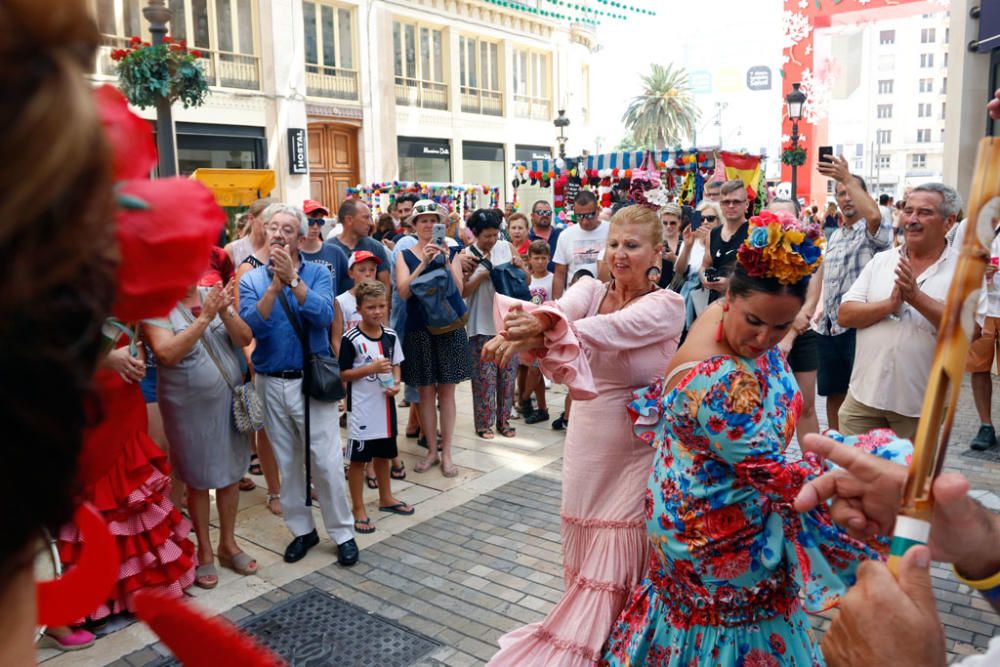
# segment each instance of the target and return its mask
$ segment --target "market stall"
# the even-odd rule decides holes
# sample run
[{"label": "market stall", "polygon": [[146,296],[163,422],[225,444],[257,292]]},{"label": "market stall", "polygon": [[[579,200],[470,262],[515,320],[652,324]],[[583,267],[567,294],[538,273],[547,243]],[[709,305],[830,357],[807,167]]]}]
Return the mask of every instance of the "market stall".
[{"label": "market stall", "polygon": [[671,201],[694,206],[701,201],[705,183],[716,178],[723,180],[739,178],[747,185],[749,198],[755,202],[755,213],[768,200],[766,183],[763,177],[762,156],[729,152],[671,149],[658,151],[630,151],[563,159],[559,158],[515,162],[512,166],[516,200],[520,198],[520,188],[551,189],[551,202],[559,220],[568,221],[576,194],[583,189],[594,191],[602,207],[610,207],[618,201],[635,201],[638,196],[654,207]]}]

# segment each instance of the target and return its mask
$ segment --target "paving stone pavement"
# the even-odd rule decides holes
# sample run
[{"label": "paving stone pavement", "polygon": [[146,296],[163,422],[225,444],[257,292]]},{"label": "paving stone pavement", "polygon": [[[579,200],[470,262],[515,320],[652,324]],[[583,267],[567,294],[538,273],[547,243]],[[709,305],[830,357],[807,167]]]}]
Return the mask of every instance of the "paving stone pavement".
[{"label": "paving stone pavement", "polygon": [[[505,460],[501,468],[450,491],[460,500],[414,524],[400,524],[401,529],[371,544],[363,544],[361,562],[353,568],[339,568],[328,553],[326,563],[295,577],[277,578],[262,595],[244,595],[235,603],[214,605],[230,621],[240,622],[308,589],[323,590],[440,642],[444,646],[416,664],[422,667],[445,665],[482,665],[495,653],[497,637],[522,625],[543,618],[563,593],[559,513],[561,486],[561,459],[555,454],[547,464],[542,454],[559,451],[551,444],[539,448],[524,447],[534,458]],[[948,568],[936,563],[932,568],[935,593],[951,656],[981,652],[994,634],[1000,634],[1000,618],[974,592],[956,581]],[[977,495],[991,504],[1000,485],[1000,456],[995,452],[985,458],[965,456],[966,446],[978,427],[966,382],[946,468],[967,474]],[[100,651],[84,662],[52,660],[53,665],[109,664],[135,667],[157,661],[166,652],[147,631],[137,630],[113,660],[102,660]],[[836,612],[813,617],[813,625],[822,633]],[[484,481],[505,469],[509,481],[492,487]],[[534,431],[518,421],[518,428],[532,436],[551,436],[552,432]],[[480,441],[477,447],[495,454],[498,440],[490,444]],[[432,510],[442,497],[421,503],[425,510]]]}]

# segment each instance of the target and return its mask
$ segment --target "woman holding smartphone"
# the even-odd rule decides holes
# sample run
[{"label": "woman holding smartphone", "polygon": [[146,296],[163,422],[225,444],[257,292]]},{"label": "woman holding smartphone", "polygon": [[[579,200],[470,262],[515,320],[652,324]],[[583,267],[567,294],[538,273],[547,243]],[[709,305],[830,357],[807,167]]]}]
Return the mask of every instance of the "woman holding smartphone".
[{"label": "woman holding smartphone", "polygon": [[457,288],[459,302],[463,286],[462,263],[455,248],[448,247],[444,231],[449,217],[444,207],[431,200],[421,200],[414,205],[413,212],[406,221],[413,226],[418,243],[411,249],[402,250],[397,259],[396,267],[397,290],[406,307],[406,324],[403,346],[402,376],[405,384],[419,388],[421,425],[424,433],[440,432],[440,444],[435,448],[430,441],[426,458],[414,467],[414,472],[421,473],[440,463],[444,477],[456,477],[459,469],[452,463],[451,450],[456,415],[455,386],[471,377],[469,342],[463,321],[459,319],[457,328],[441,333],[431,333],[421,304],[410,290],[413,279],[429,271],[448,271]]}]

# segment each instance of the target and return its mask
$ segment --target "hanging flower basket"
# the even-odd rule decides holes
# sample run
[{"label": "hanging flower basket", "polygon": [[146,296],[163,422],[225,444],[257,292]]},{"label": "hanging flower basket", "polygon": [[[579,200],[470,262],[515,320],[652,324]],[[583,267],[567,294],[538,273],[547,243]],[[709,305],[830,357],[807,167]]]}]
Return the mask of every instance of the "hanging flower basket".
[{"label": "hanging flower basket", "polygon": [[791,166],[804,166],[806,159],[806,151],[804,147],[800,145],[793,148],[791,142],[787,142],[782,146],[781,159],[783,164]]},{"label": "hanging flower basket", "polygon": [[202,56],[201,52],[187,49],[184,41],[174,42],[169,36],[164,38],[164,44],[156,46],[141,41],[139,37],[133,36],[130,40],[128,48],[112,50],[111,57],[116,63],[116,72],[119,78],[119,87],[131,105],[143,108],[154,106],[162,96],[172,103],[179,100],[185,108],[202,106],[208,93],[208,86],[202,66],[198,61]]}]

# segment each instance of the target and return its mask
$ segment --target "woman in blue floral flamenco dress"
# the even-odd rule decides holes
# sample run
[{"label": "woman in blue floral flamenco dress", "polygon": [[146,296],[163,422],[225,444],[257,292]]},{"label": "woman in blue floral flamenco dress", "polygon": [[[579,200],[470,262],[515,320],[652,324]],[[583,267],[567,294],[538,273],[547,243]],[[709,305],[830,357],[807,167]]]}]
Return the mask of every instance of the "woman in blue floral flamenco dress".
[{"label": "woman in blue floral flamenco dress", "polygon": [[[802,406],[801,394],[777,344],[793,324],[803,305],[808,279],[821,263],[822,232],[818,225],[807,225],[785,214],[765,213],[751,220],[748,240],[741,246],[725,299],[712,305],[695,324],[674,359],[665,381],[638,392],[630,406],[639,436],[657,449],[644,503],[652,553],[646,578],[635,590],[612,630],[602,664],[720,667],[801,667],[824,664],[804,611],[829,609],[853,581],[856,567],[864,560],[880,557],[875,547],[852,539],[833,524],[825,508],[798,515],[791,504],[803,483],[825,470],[818,460],[789,461],[785,455]],[[909,442],[896,440],[890,432],[874,433],[844,442],[901,462],[911,451]]]}]

